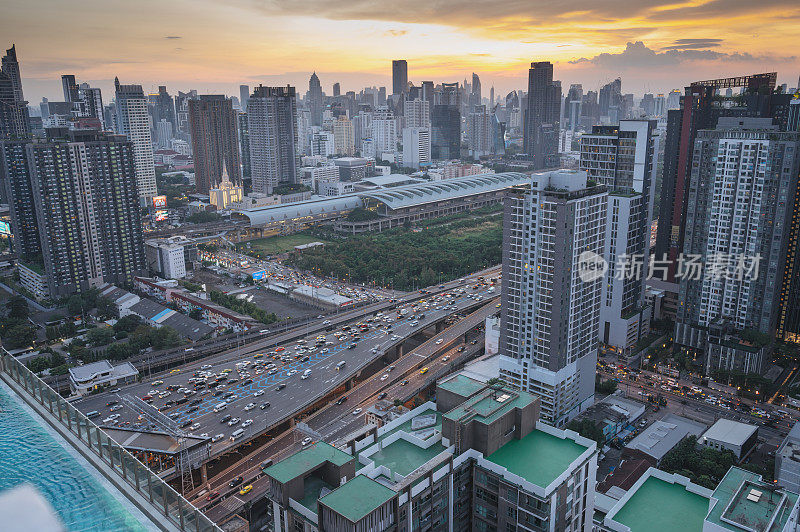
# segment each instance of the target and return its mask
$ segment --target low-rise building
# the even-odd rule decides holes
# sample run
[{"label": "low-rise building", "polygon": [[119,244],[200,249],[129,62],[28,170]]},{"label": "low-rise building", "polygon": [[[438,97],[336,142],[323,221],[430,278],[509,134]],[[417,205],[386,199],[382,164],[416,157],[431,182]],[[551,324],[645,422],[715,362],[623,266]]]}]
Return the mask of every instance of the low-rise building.
[{"label": "low-rise building", "polygon": [[46,276],[43,270],[37,266],[33,265],[27,265],[21,262],[18,262],[19,281],[21,286],[32,294],[37,300],[43,300],[50,297],[50,293]]},{"label": "low-rise building", "polygon": [[698,444],[720,450],[726,449],[732,451],[739,461],[749,454],[752,449],[756,446],[758,437],[758,427],[724,418],[720,418],[698,439]]},{"label": "low-rise building", "polygon": [[682,440],[686,437],[692,435],[698,437],[707,429],[706,425],[674,414],[669,414],[659,420],[654,422],[627,444],[623,450],[623,457],[627,459],[637,459],[642,458],[646,459],[654,466],[659,465],[664,456]]},{"label": "low-rise building", "polygon": [[135,382],[139,374],[138,370],[129,362],[124,362],[117,365],[113,365],[107,360],[101,360],[99,361],[70,368],[69,367],[70,383],[72,394],[85,395],[91,392],[105,387],[114,386]]},{"label": "low-rise building", "polygon": [[578,419],[590,419],[602,430],[605,442],[610,442],[619,434],[634,423],[644,414],[646,407],[644,403],[623,397],[622,391],[618,391],[597,402],[580,415]]}]

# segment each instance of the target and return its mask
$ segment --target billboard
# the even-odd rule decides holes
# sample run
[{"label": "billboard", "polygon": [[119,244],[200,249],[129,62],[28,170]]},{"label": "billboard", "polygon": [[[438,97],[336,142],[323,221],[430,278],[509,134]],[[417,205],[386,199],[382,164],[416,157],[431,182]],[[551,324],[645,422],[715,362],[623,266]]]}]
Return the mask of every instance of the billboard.
[{"label": "billboard", "polygon": [[266,273],[264,269],[259,271],[255,272],[252,273],[252,277],[254,281],[258,281],[264,279]]},{"label": "billboard", "polygon": [[0,234],[7,235],[11,235],[11,231],[9,222],[4,221],[0,220]]},{"label": "billboard", "polygon": [[165,210],[159,210],[154,213],[154,219],[156,222],[161,221],[167,220],[168,216],[168,212]]},{"label": "billboard", "polygon": [[165,195],[161,195],[159,196],[155,196],[152,198],[153,206],[156,209],[162,209],[166,208],[167,204],[167,199]]}]

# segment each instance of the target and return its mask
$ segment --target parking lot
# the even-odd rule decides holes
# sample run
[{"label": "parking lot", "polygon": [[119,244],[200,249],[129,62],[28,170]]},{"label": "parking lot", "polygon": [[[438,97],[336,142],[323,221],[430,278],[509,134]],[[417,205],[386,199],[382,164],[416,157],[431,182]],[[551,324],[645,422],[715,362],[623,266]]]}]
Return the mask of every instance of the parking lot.
[{"label": "parking lot", "polygon": [[[123,403],[122,396],[146,400],[187,432],[215,439],[213,453],[235,443],[231,438],[232,432],[244,428],[241,438],[250,437],[297,411],[300,407],[323,395],[350,377],[359,367],[381,355],[384,349],[424,328],[433,321],[495,294],[495,289],[485,284],[474,290],[473,285],[466,285],[445,295],[433,296],[385,315],[371,316],[358,324],[307,337],[300,341],[282,345],[271,351],[238,357],[230,354],[217,356],[125,388],[81,399],[74,404],[85,413],[94,411],[99,414],[94,420],[102,425],[158,430],[137,410]],[[224,402],[226,406],[214,413],[214,408]],[[355,328],[359,331],[358,338],[353,337]],[[307,379],[301,378],[308,369]]]}]

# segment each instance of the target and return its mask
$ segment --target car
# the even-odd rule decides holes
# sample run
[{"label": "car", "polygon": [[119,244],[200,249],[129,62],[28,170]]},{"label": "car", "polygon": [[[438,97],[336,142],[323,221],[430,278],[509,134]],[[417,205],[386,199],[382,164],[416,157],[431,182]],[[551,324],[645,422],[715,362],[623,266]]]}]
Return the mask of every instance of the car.
[{"label": "car", "polygon": [[265,393],[264,390],[260,390],[254,393],[254,397],[258,397],[264,394]]},{"label": "car", "polygon": [[271,406],[269,402],[264,402],[266,403],[262,403],[260,407],[262,410],[270,407]]},{"label": "car", "polygon": [[244,487],[239,491],[240,496],[241,495],[244,495],[250,492],[253,488],[253,486],[252,485],[248,485]]},{"label": "car", "polygon": [[181,370],[179,369],[174,369],[170,371],[170,374],[175,374],[180,373]]},{"label": "car", "polygon": [[152,383],[152,386],[158,386],[164,383],[164,381],[162,380],[157,380]]},{"label": "car", "polygon": [[244,409],[245,411],[249,411],[255,408],[256,405],[254,403],[250,403],[246,405]]},{"label": "car", "polygon": [[337,405],[340,405],[347,401],[347,396],[341,396],[336,402]]},{"label": "car", "polygon": [[361,408],[356,408],[352,413],[353,416],[358,415],[364,410]]},{"label": "car", "polygon": [[427,373],[429,368],[427,367],[425,367],[420,370],[420,374],[424,374]]},{"label": "car", "polygon": [[121,410],[123,407],[123,405],[115,405],[110,408],[111,413],[112,412],[116,412],[114,411]]},{"label": "car", "polygon": [[239,423],[240,422],[240,418],[238,418],[234,417],[228,421],[228,426],[233,426]]},{"label": "car", "polygon": [[190,430],[197,430],[202,425],[199,423],[195,423],[191,425]]},{"label": "car", "polygon": [[307,437],[303,439],[301,443],[302,446],[305,446],[309,444],[313,441],[311,437]]},{"label": "car", "polygon": [[241,428],[245,428],[248,427],[253,424],[253,420],[251,419],[247,419],[242,423]]},{"label": "car", "polygon": [[237,476],[229,482],[229,488],[233,488],[243,483],[243,477],[241,476]]},{"label": "car", "polygon": [[448,354],[447,356],[442,357],[441,361],[443,362],[447,362],[451,358]]},{"label": "car", "polygon": [[385,381],[389,377],[388,373],[384,374],[383,374],[380,379],[381,381]]},{"label": "car", "polygon": [[201,370],[205,370],[213,368],[212,367],[212,365],[208,364],[204,364],[206,365],[201,366]]},{"label": "car", "polygon": [[214,491],[214,492],[209,493],[206,498],[206,501],[210,501],[218,497],[219,497],[220,493],[218,491]]},{"label": "car", "polygon": [[283,347],[279,347],[274,350],[277,352],[281,352],[285,351],[285,348]]},{"label": "car", "polygon": [[405,380],[400,383],[401,386],[405,386],[410,382],[407,380]]},{"label": "car", "polygon": [[284,383],[282,383],[277,386],[276,391],[278,391],[283,390],[286,386],[286,384]]},{"label": "car", "polygon": [[378,400],[385,398],[387,396],[387,392],[381,392],[377,397]]},{"label": "car", "polygon": [[216,434],[216,435],[212,437],[212,443],[214,443],[224,438],[225,436],[224,434],[220,433],[221,434]]}]

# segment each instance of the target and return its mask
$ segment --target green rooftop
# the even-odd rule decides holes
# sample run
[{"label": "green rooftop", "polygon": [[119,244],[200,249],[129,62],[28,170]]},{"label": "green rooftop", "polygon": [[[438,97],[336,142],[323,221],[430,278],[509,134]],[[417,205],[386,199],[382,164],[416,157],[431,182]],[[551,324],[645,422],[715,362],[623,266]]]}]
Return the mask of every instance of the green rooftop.
[{"label": "green rooftop", "polygon": [[[410,434],[415,431],[411,427],[412,418],[404,422],[393,429],[383,434],[377,438],[380,441],[392,434],[398,431],[404,431]],[[436,414],[436,425],[435,425],[422,430],[434,429],[441,432],[442,428],[442,414],[434,409],[428,409],[414,417],[431,414]]]},{"label": "green rooftop", "polygon": [[321,499],[320,502],[332,510],[340,514],[351,522],[356,523],[371,512],[397,495],[394,491],[364,475],[358,475]]},{"label": "green rooftop", "polygon": [[513,439],[487,457],[488,460],[501,466],[534,484],[543,488],[548,486],[578,458],[586,451],[587,447],[583,446],[568,438],[562,439],[536,429],[520,440]]},{"label": "green rooftop", "polygon": [[526,392],[516,391],[504,388],[499,390],[487,388],[471,397],[445,415],[447,419],[455,420],[462,419],[466,416],[471,416],[470,420],[474,420],[487,425],[498,419],[512,409],[525,407],[533,402],[535,398]]},{"label": "green rooftop", "polygon": [[441,443],[434,444],[426,449],[421,448],[403,439],[399,439],[369,457],[378,466],[383,465],[395,473],[406,476],[413,471],[446,449]]},{"label": "green rooftop", "polygon": [[320,494],[323,489],[333,490],[335,488],[320,478],[312,475],[310,475],[304,479],[304,495],[302,500],[297,501],[314,513],[318,513],[318,509],[317,504],[320,497]]},{"label": "green rooftop", "polygon": [[[793,507],[798,498],[797,494],[780,490],[772,493],[766,488],[775,486],[760,481],[759,475],[733,466],[726,474],[711,496],[718,501],[708,514],[707,520],[722,528],[739,531],[741,527],[725,521],[726,520],[744,525],[758,532],[769,532],[782,530],[786,523]],[[748,498],[752,490],[762,492],[760,496]]]},{"label": "green rooftop", "polygon": [[444,381],[438,383],[437,387],[456,394],[466,398],[471,396],[478,392],[485,387],[484,383],[457,373],[455,376]]},{"label": "green rooftop", "polygon": [[708,511],[709,500],[701,495],[687,491],[685,486],[667,482],[651,475],[613,517],[613,520],[630,528],[631,532],[698,532],[702,531],[705,517]]},{"label": "green rooftop", "polygon": [[302,450],[288,457],[280,462],[265,469],[263,472],[281,483],[285,483],[318,467],[325,462],[330,462],[337,466],[341,466],[355,458],[352,456],[324,442],[317,442]]}]

